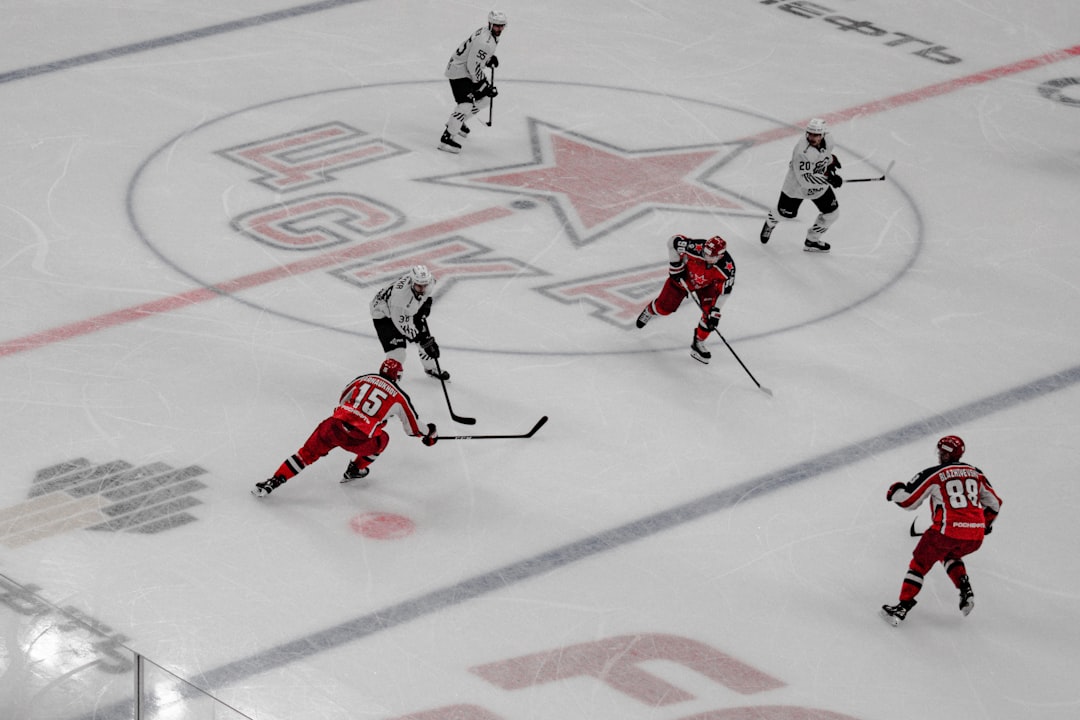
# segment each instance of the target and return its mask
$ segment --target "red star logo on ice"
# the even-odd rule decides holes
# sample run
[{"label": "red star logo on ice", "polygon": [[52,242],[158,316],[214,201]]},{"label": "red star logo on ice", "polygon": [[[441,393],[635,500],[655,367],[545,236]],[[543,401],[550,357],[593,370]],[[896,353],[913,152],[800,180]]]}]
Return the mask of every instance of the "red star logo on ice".
[{"label": "red star logo on ice", "polygon": [[720,152],[723,146],[670,148],[658,150],[630,151],[532,119],[530,125],[534,156],[530,163],[431,179],[539,197],[549,202],[555,209],[575,244],[585,244],[655,209],[700,212],[732,212],[746,209],[733,195],[711,188],[704,180],[715,168],[743,149],[744,145],[727,146],[727,153]]}]

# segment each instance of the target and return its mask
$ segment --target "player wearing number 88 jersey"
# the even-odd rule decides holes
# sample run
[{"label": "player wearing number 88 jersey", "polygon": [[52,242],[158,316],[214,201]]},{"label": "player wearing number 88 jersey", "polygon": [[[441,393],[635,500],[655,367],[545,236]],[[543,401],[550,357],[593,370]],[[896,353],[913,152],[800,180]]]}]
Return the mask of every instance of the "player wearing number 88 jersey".
[{"label": "player wearing number 88 jersey", "polygon": [[960,461],[965,449],[964,441],[953,434],[939,439],[937,446],[939,463],[918,472],[909,483],[893,483],[885,498],[908,510],[913,510],[929,499],[932,515],[932,524],[923,534],[915,549],[902,585],[898,605],[882,607],[882,616],[893,625],[898,625],[915,604],[925,576],[937,562],[941,562],[950,578],[960,593],[960,609],[966,616],[974,606],[974,597],[963,558],[979,549],[1000,510],[1003,503],[980,468]]},{"label": "player wearing number 88 jersey", "polygon": [[284,461],[270,478],[255,485],[251,493],[259,497],[265,496],[338,446],[356,456],[348,464],[341,483],[365,477],[369,472],[368,467],[389,445],[389,436],[384,427],[391,415],[396,415],[409,435],[420,437],[426,446],[434,445],[438,438],[435,425],[430,423],[422,431],[420,419],[409,397],[397,384],[403,367],[396,359],[385,359],[378,373],[363,375],[354,379],[342,392],[337,406],[331,415],[320,423],[298,451]]}]

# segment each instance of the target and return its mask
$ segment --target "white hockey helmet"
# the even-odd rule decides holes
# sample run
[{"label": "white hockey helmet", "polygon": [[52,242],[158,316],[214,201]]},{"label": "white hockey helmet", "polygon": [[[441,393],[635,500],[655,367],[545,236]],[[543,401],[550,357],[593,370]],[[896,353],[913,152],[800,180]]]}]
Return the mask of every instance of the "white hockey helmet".
[{"label": "white hockey helmet", "polygon": [[823,135],[827,133],[828,129],[826,121],[821,118],[812,118],[807,124],[805,131],[808,134],[818,134]]},{"label": "white hockey helmet", "polygon": [[409,272],[410,283],[414,286],[428,286],[433,282],[434,278],[431,272],[425,265],[420,264],[412,267]]},{"label": "white hockey helmet", "polygon": [[487,20],[489,25],[494,25],[505,26],[507,23],[507,17],[505,13],[497,10],[490,10]]}]

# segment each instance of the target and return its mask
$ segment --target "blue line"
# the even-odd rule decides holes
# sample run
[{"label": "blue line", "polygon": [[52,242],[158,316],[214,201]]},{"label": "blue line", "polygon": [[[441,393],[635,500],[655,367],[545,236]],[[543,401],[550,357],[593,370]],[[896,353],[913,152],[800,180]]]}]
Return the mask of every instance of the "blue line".
[{"label": "blue line", "polygon": [[366,0],[323,0],[315,3],[282,10],[162,37],[21,69],[0,74],[0,84],[86,65],[169,46],[254,27],[269,23],[343,6],[368,1]]},{"label": "blue line", "polygon": [[[219,667],[187,681],[207,695],[246,678],[269,671],[444,610],[603,553],[661,533],[775,491],[785,489],[827,473],[901,447],[928,436],[953,431],[956,427],[1066,389],[1080,382],[1079,365],[851,444],[811,459],[593,535],[344,622]],[[130,717],[130,700],[94,710],[93,720]],[[89,715],[78,720],[92,720]]]},{"label": "blue line", "polygon": [[1071,368],[845,446],[825,454],[574,542],[353,619],[207,672],[199,679],[212,690],[400,625],[432,613],[438,612],[616,548],[647,538],[775,491],[781,490],[927,437],[954,430],[958,426],[1066,389],[1080,382],[1080,365]]}]

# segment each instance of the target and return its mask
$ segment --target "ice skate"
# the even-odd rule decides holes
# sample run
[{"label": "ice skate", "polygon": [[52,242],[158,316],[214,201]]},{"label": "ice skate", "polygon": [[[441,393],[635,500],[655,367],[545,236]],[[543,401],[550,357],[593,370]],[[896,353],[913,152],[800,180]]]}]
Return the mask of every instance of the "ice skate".
[{"label": "ice skate", "polygon": [[959,591],[960,595],[959,608],[963,615],[968,616],[974,607],[974,594],[967,575],[963,575],[960,579]]},{"label": "ice skate", "polygon": [[765,221],[760,232],[760,242],[764,244],[768,243],[772,232],[774,228],[767,223],[769,222]]},{"label": "ice skate", "polygon": [[340,481],[342,483],[347,483],[359,479],[365,478],[370,472],[370,468],[359,468],[354,461],[350,461],[347,466]]},{"label": "ice skate", "polygon": [[457,135],[462,138],[468,138],[471,132],[470,128],[466,125],[462,124],[461,128],[458,130]]},{"label": "ice skate", "polygon": [[429,376],[438,380],[444,381],[448,381],[450,378],[450,373],[444,370],[441,372],[433,368],[426,368],[425,373]]},{"label": "ice skate", "polygon": [[691,345],[691,357],[704,364],[708,364],[711,358],[711,352],[705,348],[704,341],[699,341],[695,336]]},{"label": "ice skate", "polygon": [[264,481],[256,484],[251,493],[257,497],[264,497],[268,495],[275,489],[286,482],[286,479],[280,476],[274,476]]},{"label": "ice skate", "polygon": [[916,600],[912,599],[907,601],[901,601],[896,605],[883,605],[880,613],[883,619],[891,625],[895,627],[899,625],[905,618],[910,609],[916,604]]},{"label": "ice skate", "polygon": [[462,147],[451,135],[449,129],[446,129],[442,135],[438,149],[455,154],[459,153]]},{"label": "ice skate", "polygon": [[635,323],[637,328],[642,328],[652,319],[653,315],[649,310],[647,306],[638,316]]},{"label": "ice skate", "polygon": [[804,251],[809,252],[828,253],[832,246],[828,243],[823,241],[806,239],[804,242]]}]

